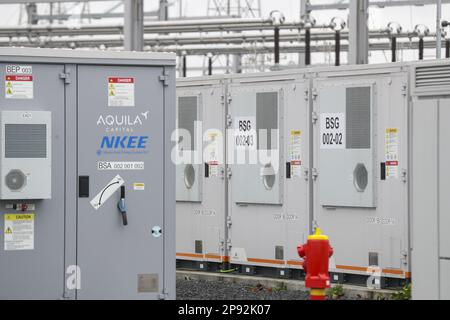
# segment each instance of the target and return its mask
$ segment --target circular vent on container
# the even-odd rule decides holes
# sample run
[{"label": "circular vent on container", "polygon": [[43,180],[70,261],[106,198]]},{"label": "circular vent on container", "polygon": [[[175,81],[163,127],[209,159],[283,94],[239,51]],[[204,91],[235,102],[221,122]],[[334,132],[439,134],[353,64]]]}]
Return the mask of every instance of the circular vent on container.
[{"label": "circular vent on container", "polygon": [[353,173],[354,179],[354,185],[358,192],[364,192],[368,184],[368,173],[366,168],[364,164],[360,163],[358,163],[355,168]]},{"label": "circular vent on container", "polygon": [[271,190],[273,187],[275,183],[275,177],[276,179],[275,170],[271,164],[269,163],[270,164],[266,164],[263,169],[263,183],[266,190]]},{"label": "circular vent on container", "polygon": [[191,189],[195,182],[195,170],[193,166],[194,165],[189,164],[185,166],[184,175],[184,180],[186,188]]},{"label": "circular vent on container", "polygon": [[26,183],[26,177],[24,173],[20,170],[14,169],[16,170],[12,170],[6,175],[5,179],[5,183],[8,188],[13,191],[18,191],[24,187]]}]

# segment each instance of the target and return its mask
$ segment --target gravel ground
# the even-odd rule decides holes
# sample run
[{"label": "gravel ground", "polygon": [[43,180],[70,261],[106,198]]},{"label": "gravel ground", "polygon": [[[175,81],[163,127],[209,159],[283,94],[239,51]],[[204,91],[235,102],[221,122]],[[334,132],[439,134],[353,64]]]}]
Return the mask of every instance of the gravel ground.
[{"label": "gravel ground", "polygon": [[259,284],[254,286],[236,283],[220,281],[188,280],[190,279],[177,279],[177,299],[180,300],[261,300],[304,300],[308,299],[308,293],[303,291],[288,291],[282,288],[267,288]]}]

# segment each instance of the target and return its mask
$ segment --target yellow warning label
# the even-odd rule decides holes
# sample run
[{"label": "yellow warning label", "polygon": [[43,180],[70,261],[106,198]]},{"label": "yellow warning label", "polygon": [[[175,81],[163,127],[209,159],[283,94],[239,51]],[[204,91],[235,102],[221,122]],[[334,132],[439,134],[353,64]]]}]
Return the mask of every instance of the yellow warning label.
[{"label": "yellow warning label", "polygon": [[9,87],[7,90],[7,94],[12,94],[12,91]]},{"label": "yellow warning label", "polygon": [[299,130],[291,130],[291,135],[301,135],[301,131]]},{"label": "yellow warning label", "polygon": [[110,90],[110,94],[108,95],[113,96],[115,95],[115,94],[113,90]]},{"label": "yellow warning label", "polygon": [[386,133],[397,133],[398,129],[397,131],[397,128],[387,128],[386,131]]},{"label": "yellow warning label", "polygon": [[34,214],[6,214],[5,216],[5,220],[8,221],[26,220],[34,220]]},{"label": "yellow warning label", "polygon": [[112,83],[110,83],[109,87],[110,89],[114,89],[114,84]]},{"label": "yellow warning label", "polygon": [[9,87],[13,86],[12,85],[11,82],[7,82],[6,86]]},{"label": "yellow warning label", "polygon": [[9,226],[7,229],[6,227],[5,234],[12,234],[12,230]]}]

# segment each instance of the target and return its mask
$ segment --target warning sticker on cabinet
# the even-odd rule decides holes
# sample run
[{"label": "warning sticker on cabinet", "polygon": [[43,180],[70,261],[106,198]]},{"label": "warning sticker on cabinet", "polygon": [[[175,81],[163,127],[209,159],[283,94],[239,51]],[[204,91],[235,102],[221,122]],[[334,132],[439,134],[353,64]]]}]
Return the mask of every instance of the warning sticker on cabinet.
[{"label": "warning sticker on cabinet", "polygon": [[345,113],[322,113],[320,116],[320,149],[345,149],[346,143],[346,128]]},{"label": "warning sticker on cabinet", "polygon": [[4,251],[27,250],[34,250],[34,220],[35,214],[4,214]]},{"label": "warning sticker on cabinet", "polygon": [[220,143],[219,139],[220,137],[220,132],[217,130],[211,130],[207,133],[208,139],[208,145],[206,146],[205,153],[206,162],[208,165],[208,173],[209,177],[213,177],[218,176],[219,172],[219,161],[220,153],[219,155]]},{"label": "warning sticker on cabinet", "polygon": [[244,117],[235,117],[235,146],[239,149],[256,149],[257,145],[256,119],[254,116],[248,116]]},{"label": "warning sticker on cabinet", "polygon": [[294,177],[300,177],[301,175],[301,131],[299,130],[291,130],[290,135],[290,139],[289,152],[291,167],[291,176]]},{"label": "warning sticker on cabinet", "polygon": [[393,178],[398,178],[398,171],[399,163],[398,159],[399,143],[398,128],[387,128],[385,135],[385,150],[386,172],[386,179]]},{"label": "warning sticker on cabinet", "polygon": [[133,190],[138,191],[144,191],[145,189],[145,183],[133,183]]},{"label": "warning sticker on cabinet", "polygon": [[33,99],[33,83],[32,66],[10,65],[6,65],[5,82],[5,98],[10,99]]},{"label": "warning sticker on cabinet", "polygon": [[108,77],[108,106],[113,107],[131,107],[135,106],[134,78],[130,77]]}]

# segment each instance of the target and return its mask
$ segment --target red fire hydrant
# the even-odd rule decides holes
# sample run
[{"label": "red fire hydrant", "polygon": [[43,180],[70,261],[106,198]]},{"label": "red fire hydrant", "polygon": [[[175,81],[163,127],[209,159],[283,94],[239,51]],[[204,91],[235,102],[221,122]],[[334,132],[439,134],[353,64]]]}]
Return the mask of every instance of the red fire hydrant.
[{"label": "red fire hydrant", "polygon": [[303,266],[306,275],[305,282],[305,286],[310,289],[310,300],[326,300],[325,289],[330,287],[329,266],[329,257],[331,257],[333,253],[333,249],[330,245],[327,235],[322,235],[320,228],[316,228],[316,231],[314,235],[309,235],[307,243],[303,245],[299,245],[297,249],[299,256],[304,259]]}]

